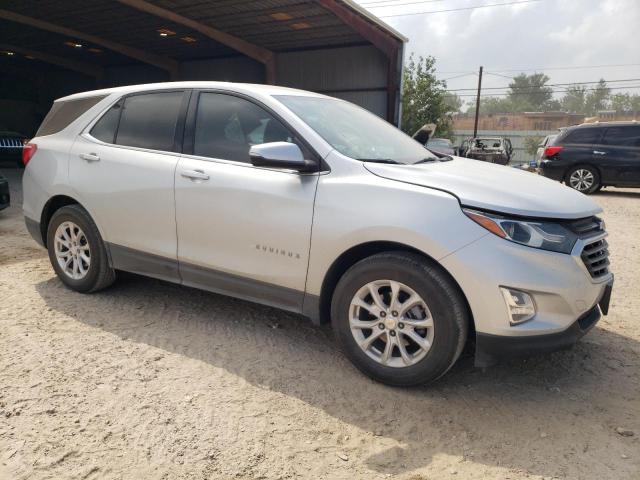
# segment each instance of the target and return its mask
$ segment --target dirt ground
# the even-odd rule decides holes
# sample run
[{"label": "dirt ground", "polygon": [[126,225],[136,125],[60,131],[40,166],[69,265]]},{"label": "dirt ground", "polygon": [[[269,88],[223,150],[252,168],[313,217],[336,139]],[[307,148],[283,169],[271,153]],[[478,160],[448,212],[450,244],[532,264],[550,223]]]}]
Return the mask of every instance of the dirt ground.
[{"label": "dirt ground", "polygon": [[13,207],[0,213],[0,479],[128,479],[311,478],[315,479],[394,478],[411,480],[457,478],[476,479],[566,478],[571,479],[640,479],[640,191],[609,189],[593,198],[604,208],[616,280],[610,314],[573,349],[541,358],[510,363],[482,371],[473,368],[471,357],[464,358],[435,386],[410,389],[389,388],[366,379],[338,352],[329,328],[317,328],[301,317],[246,302],[127,274],[110,289],[86,296],[65,289],[54,275],[45,252],[28,235],[22,222],[19,172],[3,169],[12,186]]}]

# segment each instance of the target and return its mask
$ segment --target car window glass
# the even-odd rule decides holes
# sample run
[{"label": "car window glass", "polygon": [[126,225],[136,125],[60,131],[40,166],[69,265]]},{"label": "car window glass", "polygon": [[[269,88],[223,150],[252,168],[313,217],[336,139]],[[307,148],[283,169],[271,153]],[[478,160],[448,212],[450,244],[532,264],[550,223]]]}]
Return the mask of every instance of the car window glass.
[{"label": "car window glass", "polygon": [[84,98],[74,100],[60,101],[55,102],[43,121],[38,130],[36,136],[50,135],[59,132],[68,126],[80,116],[106,97],[106,95],[101,95]]},{"label": "car window glass", "polygon": [[125,99],[119,125],[117,129],[116,144],[165,151],[174,151],[175,130],[183,97],[183,92],[157,92],[130,96]]},{"label": "car window glass", "polygon": [[565,137],[564,143],[583,144],[595,144],[599,141],[601,134],[602,130],[599,128],[579,128],[570,132],[566,138]]},{"label": "car window glass", "polygon": [[622,126],[618,127],[611,127],[606,130],[603,140],[603,144],[607,145],[640,147],[640,126]]},{"label": "car window glass", "polygon": [[195,155],[250,163],[249,150],[252,145],[281,141],[295,143],[293,134],[269,113],[257,105],[245,99],[231,95],[203,92],[199,98],[195,126],[194,151]]},{"label": "car window glass", "polygon": [[90,133],[93,137],[106,143],[114,143],[121,109],[121,102],[118,102],[109,109],[95,124],[91,130]]}]

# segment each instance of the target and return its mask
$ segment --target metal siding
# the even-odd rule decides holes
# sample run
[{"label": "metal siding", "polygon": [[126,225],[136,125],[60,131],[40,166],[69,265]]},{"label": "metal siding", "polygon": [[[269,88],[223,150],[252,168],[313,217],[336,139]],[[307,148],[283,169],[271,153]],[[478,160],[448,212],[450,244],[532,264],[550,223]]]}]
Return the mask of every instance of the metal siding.
[{"label": "metal siding", "polygon": [[181,64],[180,73],[180,79],[185,80],[224,81],[250,83],[263,83],[265,77],[264,66],[258,62],[243,56],[234,57],[189,61]]}]

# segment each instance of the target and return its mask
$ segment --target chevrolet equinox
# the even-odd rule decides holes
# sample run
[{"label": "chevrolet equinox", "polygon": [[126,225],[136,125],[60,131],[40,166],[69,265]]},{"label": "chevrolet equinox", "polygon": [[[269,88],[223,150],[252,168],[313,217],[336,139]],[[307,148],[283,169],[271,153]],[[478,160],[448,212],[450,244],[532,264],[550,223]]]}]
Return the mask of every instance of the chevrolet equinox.
[{"label": "chevrolet equinox", "polygon": [[436,155],[374,114],[345,101],[313,93],[274,86],[207,82],[183,82],[122,87],[71,95],[56,101],[34,138],[23,149],[24,216],[29,233],[47,249],[53,269],[64,284],[77,292],[95,292],[114,283],[117,271],[128,271],[301,313],[317,323],[331,322],[341,349],[359,369],[376,380],[393,385],[410,385],[435,381],[451,368],[469,339],[475,346],[475,364],[485,366],[507,357],[568,348],[606,314],[613,282],[601,210],[589,197],[541,176],[474,160]]}]

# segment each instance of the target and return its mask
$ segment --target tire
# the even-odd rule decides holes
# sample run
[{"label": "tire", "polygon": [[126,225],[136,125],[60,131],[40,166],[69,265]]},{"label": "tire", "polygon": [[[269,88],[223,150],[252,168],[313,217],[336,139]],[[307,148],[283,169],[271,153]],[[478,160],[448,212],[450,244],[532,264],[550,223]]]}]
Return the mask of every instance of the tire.
[{"label": "tire", "polygon": [[591,194],[597,191],[601,188],[600,183],[600,177],[598,172],[595,168],[588,166],[577,166],[568,171],[566,178],[566,184],[570,187],[585,194]]},{"label": "tire", "polygon": [[[94,221],[85,209],[78,205],[68,205],[57,210],[52,216],[47,229],[47,247],[51,263],[57,275],[64,284],[71,289],[83,293],[90,293],[106,288],[115,281],[115,272],[109,265],[106,248]],[[60,262],[74,256],[71,252],[79,252],[76,259],[80,261],[76,278],[76,270],[70,266],[65,270]],[[75,245],[71,242],[64,240],[72,235],[71,230],[74,230],[77,235]],[[57,242],[56,235],[64,230],[67,237],[61,236]],[[63,242],[73,245],[69,248],[64,247]],[[90,263],[86,262],[81,258],[90,258]],[[61,259],[58,254],[67,256]],[[80,249],[85,255],[81,257]],[[72,226],[76,227],[80,230],[75,230]],[[84,268],[84,272],[80,271]]]},{"label": "tire", "polygon": [[[420,255],[403,252],[390,252],[373,255],[354,264],[339,280],[332,299],[331,312],[332,324],[339,344],[346,355],[361,371],[373,379],[385,384],[395,386],[411,386],[433,382],[446,373],[453,365],[462,351],[466,341],[470,320],[466,302],[458,287],[441,268],[426,261]],[[395,308],[389,308],[383,319],[381,310],[374,316],[369,309],[375,310],[373,294],[366,296],[372,281],[385,307],[390,304],[393,283],[400,284],[398,298],[402,303],[395,303]],[[408,306],[407,300],[414,297],[411,290],[424,302],[403,313],[403,305]],[[426,350],[413,340],[416,334],[422,338],[421,345],[426,339],[430,345]],[[388,339],[395,343],[384,362]],[[409,326],[431,323],[432,327],[419,328]],[[409,361],[403,355],[397,342],[401,342]],[[358,342],[371,344],[367,349],[363,349]],[[374,327],[370,329],[362,328],[363,322]],[[370,341],[374,334],[379,335],[374,341]],[[363,309],[361,301],[369,306]]]}]

